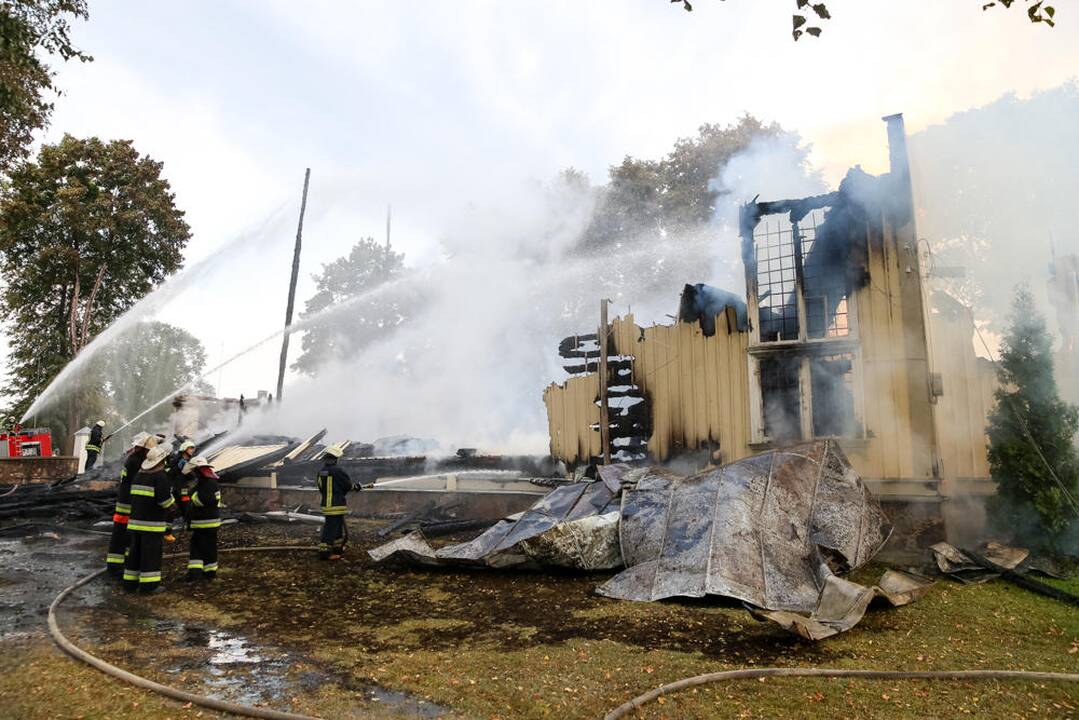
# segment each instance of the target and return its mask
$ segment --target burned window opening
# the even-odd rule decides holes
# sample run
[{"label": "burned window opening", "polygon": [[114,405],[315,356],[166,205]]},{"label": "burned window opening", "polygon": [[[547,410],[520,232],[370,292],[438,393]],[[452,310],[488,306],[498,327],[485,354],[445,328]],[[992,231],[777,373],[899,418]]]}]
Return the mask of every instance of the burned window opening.
[{"label": "burned window opening", "polygon": [[853,354],[843,353],[810,358],[810,378],[811,382],[813,434],[815,438],[828,437],[850,437],[858,434],[858,425],[856,419],[853,380]]},{"label": "burned window opening", "polygon": [[849,304],[850,286],[849,275],[836,265],[834,254],[825,244],[826,237],[817,242],[824,225],[818,226],[818,217],[828,217],[829,210],[825,210],[823,216],[820,211],[812,212],[796,225],[801,247],[801,256],[804,260],[802,273],[805,304],[807,338],[814,339],[848,336],[850,330],[849,319]]},{"label": "burned window opening", "polygon": [[776,355],[760,359],[759,365],[760,385],[764,416],[764,433],[772,442],[782,443],[801,440],[800,359],[794,356]]},{"label": "burned window opening", "polygon": [[[753,233],[756,275],[759,334],[761,343],[799,340],[804,322],[806,339],[816,339],[844,337],[850,334],[849,298],[851,290],[850,276],[839,262],[847,261],[847,255],[835,250],[843,244],[824,233],[829,226],[830,207],[809,210],[797,217],[793,211],[787,215],[774,215],[760,221]],[[798,291],[799,283],[805,310],[799,312]]]},{"label": "burned window opening", "polygon": [[757,264],[756,276],[758,292],[757,302],[761,342],[797,340],[800,334],[796,289],[797,272],[796,253],[796,226],[785,217],[779,216],[762,222],[754,235]]}]

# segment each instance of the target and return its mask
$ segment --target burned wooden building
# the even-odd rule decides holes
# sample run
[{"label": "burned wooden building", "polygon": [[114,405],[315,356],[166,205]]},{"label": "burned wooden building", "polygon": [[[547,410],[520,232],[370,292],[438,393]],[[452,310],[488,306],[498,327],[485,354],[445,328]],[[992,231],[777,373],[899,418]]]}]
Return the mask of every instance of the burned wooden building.
[{"label": "burned wooden building", "polygon": [[[967,308],[932,287],[922,269],[902,116],[886,117],[891,171],[876,177],[854,167],[835,192],[809,198],[749,202],[741,210],[740,229],[747,292],[744,304],[726,297],[716,312],[686,296],[708,291],[702,286],[686,286],[678,323],[639,328],[631,315],[617,318],[606,328],[610,370],[606,379],[612,450],[617,458],[665,461],[682,454],[703,462],[731,462],[774,447],[820,438],[836,438],[856,470],[893,513],[899,540],[919,544],[976,529],[980,512],[977,499],[992,492],[986,455],[985,427],[995,385],[992,364],[974,353],[974,324]],[[603,456],[597,345],[589,338],[570,347],[578,375],[545,390],[553,456],[572,464]]]}]

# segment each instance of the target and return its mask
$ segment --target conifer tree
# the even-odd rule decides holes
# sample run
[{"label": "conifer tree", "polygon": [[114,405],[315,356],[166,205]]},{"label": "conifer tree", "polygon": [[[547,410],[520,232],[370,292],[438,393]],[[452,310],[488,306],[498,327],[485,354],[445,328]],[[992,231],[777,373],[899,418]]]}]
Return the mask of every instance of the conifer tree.
[{"label": "conifer tree", "polygon": [[1029,544],[1058,549],[1061,538],[1079,520],[1075,503],[1079,484],[1079,454],[1076,450],[1075,441],[1079,426],[1079,408],[1060,400],[1054,375],[1051,339],[1044,318],[1038,311],[1028,286],[1020,285],[1015,292],[1009,326],[1002,342],[998,373],[999,386],[988,424],[990,472],[997,486],[997,493],[989,502],[990,517],[998,530],[1015,536]]}]

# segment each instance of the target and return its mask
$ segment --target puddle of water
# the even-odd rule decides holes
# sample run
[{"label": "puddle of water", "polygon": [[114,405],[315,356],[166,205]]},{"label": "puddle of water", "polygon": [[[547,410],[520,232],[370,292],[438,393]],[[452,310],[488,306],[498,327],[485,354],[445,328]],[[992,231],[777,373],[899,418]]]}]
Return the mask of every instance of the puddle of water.
[{"label": "puddle of water", "polygon": [[[65,616],[75,611],[82,619],[71,626],[69,634],[100,646],[127,637],[137,647],[151,648],[144,657],[136,652],[125,659],[111,658],[123,666],[140,663],[174,675],[198,673],[206,687],[202,692],[214,698],[252,705],[280,705],[282,700],[302,692],[315,692],[324,685],[337,685],[370,702],[376,702],[407,717],[434,718],[447,714],[450,710],[405,693],[319,670],[314,663],[283,648],[255,643],[242,634],[154,616],[154,609],[132,603],[112,584],[101,579],[84,587],[65,603]],[[38,535],[21,538],[0,538],[0,640],[43,630],[49,604],[60,590],[101,566],[108,539],[62,534],[58,537]],[[153,653],[152,648],[191,648],[190,656],[180,658]],[[153,639],[147,645],[139,637]]]},{"label": "puddle of water", "polygon": [[[61,534],[57,537],[38,534],[26,537],[0,538],[0,640],[29,632],[43,630],[48,606],[56,595],[65,587],[100,567],[103,562],[107,539],[87,539],[85,534]],[[76,599],[69,601],[71,606],[101,603],[104,591],[104,584],[93,583]]]}]

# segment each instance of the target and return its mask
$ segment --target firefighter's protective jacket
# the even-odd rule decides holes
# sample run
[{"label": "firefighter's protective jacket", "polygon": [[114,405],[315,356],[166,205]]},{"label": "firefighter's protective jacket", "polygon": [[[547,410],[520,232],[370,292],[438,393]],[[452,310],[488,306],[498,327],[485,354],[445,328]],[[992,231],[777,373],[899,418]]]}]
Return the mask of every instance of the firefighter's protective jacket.
[{"label": "firefighter's protective jacket", "polygon": [[91,430],[88,442],[85,448],[87,452],[94,451],[100,453],[102,449],[103,441],[103,428],[95,424]]},{"label": "firefighter's protective jacket", "polygon": [[165,469],[169,478],[174,498],[179,502],[186,502],[189,498],[190,485],[194,482],[193,478],[183,475],[182,469],[186,461],[181,452],[177,451],[172,453],[167,457]]},{"label": "firefighter's protective jacket", "polygon": [[207,529],[220,527],[220,501],[221,495],[216,475],[212,473],[203,474],[203,469],[199,468],[194,472],[198,477],[194,480],[194,484],[190,489],[190,497],[191,505],[189,517],[191,530]]},{"label": "firefighter's protective jacket", "polygon": [[148,450],[144,448],[138,447],[130,450],[124,461],[117,490],[117,501],[115,507],[114,522],[126,523],[131,511],[131,488],[132,480],[139,472]]},{"label": "firefighter's protective jacket", "polygon": [[141,471],[131,483],[131,514],[128,524],[128,531],[164,533],[168,527],[168,512],[175,504],[166,472],[162,469],[157,471]]},{"label": "firefighter's protective jacket", "polygon": [[346,495],[352,488],[352,482],[347,473],[335,464],[326,463],[319,472],[316,481],[321,497],[320,509],[324,515],[344,515],[347,511]]}]

